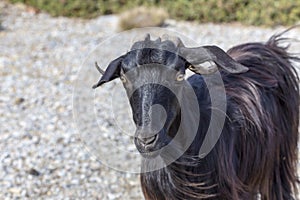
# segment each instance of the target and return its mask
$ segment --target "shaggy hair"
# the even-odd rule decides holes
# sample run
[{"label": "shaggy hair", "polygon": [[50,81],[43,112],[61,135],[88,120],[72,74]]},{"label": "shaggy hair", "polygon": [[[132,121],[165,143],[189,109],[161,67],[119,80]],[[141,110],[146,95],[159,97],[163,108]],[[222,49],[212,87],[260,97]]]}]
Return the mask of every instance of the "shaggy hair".
[{"label": "shaggy hair", "polygon": [[[196,136],[189,147],[180,157],[170,164],[158,170],[142,173],[141,178],[142,188],[145,198],[150,200],[177,199],[213,199],[236,200],[243,199],[247,200],[256,199],[260,196],[262,200],[288,200],[296,198],[298,181],[296,168],[297,164],[297,151],[299,116],[299,79],[293,64],[300,59],[287,53],[287,48],[279,45],[283,39],[280,34],[272,37],[265,43],[248,43],[231,48],[227,54],[217,47],[207,46],[203,48],[185,49],[185,52],[195,52],[188,55],[187,59],[205,61],[206,56],[214,60],[219,67],[226,93],[227,106],[225,123],[220,137],[213,149],[203,158],[199,157],[200,148],[207,133],[212,114],[212,102],[208,88],[204,80],[204,75],[195,74],[186,80],[193,88],[197,97],[200,113],[199,127]],[[180,46],[168,40],[162,42],[160,38],[152,42],[149,37],[145,40],[134,44],[131,51],[112,61],[100,80],[94,87],[95,88],[120,76],[129,95],[131,86],[138,79],[159,78],[170,78],[175,77],[170,73],[162,74],[153,66],[142,68],[145,71],[133,72],[133,77],[126,77],[125,73],[141,65],[154,63],[164,65],[171,69],[175,69],[177,74],[184,73],[187,68],[195,72],[195,68],[188,67],[192,64],[184,58],[176,54],[176,49]],[[150,107],[155,104],[160,104],[166,109],[167,119],[163,128],[154,136],[149,137],[150,129],[143,132],[148,134],[148,139],[135,137],[135,144],[140,152],[149,155],[167,144],[176,135],[181,119],[180,110],[176,96],[165,87],[153,84],[148,84],[136,89],[129,98],[135,124],[140,128],[147,124],[151,118]],[[143,169],[153,165],[152,159],[145,159],[142,164]],[[188,131],[182,129],[185,137],[190,137]],[[183,100],[191,102],[188,97],[183,96]],[[188,112],[193,112],[195,108],[189,108]],[[143,133],[139,129],[136,133]]]},{"label": "shaggy hair", "polygon": [[162,169],[141,174],[142,189],[146,199],[224,199],[229,200],[248,199],[246,200],[257,199],[259,193],[262,200],[281,200],[294,199],[293,194],[297,195],[297,172],[296,168],[297,162],[297,150],[299,115],[299,94],[298,77],[292,62],[300,60],[288,54],[285,48],[278,45],[282,39],[278,35],[273,37],[266,43],[250,43],[237,46],[226,52],[239,63],[249,68],[248,73],[238,74],[232,74],[221,70],[227,96],[227,118],[220,138],[213,150],[204,158],[200,159],[197,154],[202,143],[209,124],[211,109],[211,103],[208,90],[202,76],[195,74],[188,79],[196,92],[198,99],[201,113],[200,126],[197,136],[191,146],[185,154],[173,163]]}]

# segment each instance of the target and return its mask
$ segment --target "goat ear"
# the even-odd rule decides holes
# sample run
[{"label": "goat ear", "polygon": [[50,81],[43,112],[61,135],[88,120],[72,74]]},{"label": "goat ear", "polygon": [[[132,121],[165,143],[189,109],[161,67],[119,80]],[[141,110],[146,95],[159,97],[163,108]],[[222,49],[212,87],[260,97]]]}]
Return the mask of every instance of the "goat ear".
[{"label": "goat ear", "polygon": [[110,63],[107,68],[103,74],[103,75],[100,80],[99,80],[97,84],[95,84],[92,88],[94,89],[100,86],[105,83],[110,81],[116,78],[120,77],[121,63],[122,59],[123,61],[123,56],[120,57],[116,59],[111,62]]},{"label": "goat ear", "polygon": [[[190,69],[196,73],[207,74],[212,73],[216,71],[218,66],[222,68],[231,73],[242,73],[248,71],[248,68],[244,66],[237,62],[232,58],[225,52],[223,50],[216,46],[205,46],[201,47],[193,48],[182,47],[179,49],[180,55],[182,55],[191,65]],[[213,66],[208,68],[200,65],[201,64],[208,61],[212,61],[217,65],[213,65]]]}]

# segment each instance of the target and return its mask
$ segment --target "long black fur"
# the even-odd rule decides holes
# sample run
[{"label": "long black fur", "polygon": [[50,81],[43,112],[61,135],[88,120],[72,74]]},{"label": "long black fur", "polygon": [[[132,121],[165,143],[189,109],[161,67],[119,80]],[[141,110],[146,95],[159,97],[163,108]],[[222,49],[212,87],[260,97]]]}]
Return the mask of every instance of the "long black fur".
[{"label": "long black fur", "polygon": [[193,75],[188,80],[196,92],[198,99],[201,113],[200,126],[197,136],[188,151],[179,159],[165,168],[155,171],[141,174],[142,188],[146,199],[217,199],[234,200],[243,199],[248,200],[257,199],[259,193],[262,200],[281,200],[296,199],[297,191],[297,151],[299,116],[299,79],[292,61],[299,61],[299,59],[287,53],[287,48],[280,46],[280,35],[274,36],[266,43],[250,43],[237,46],[229,50],[228,54],[241,64],[249,68],[248,73],[238,74],[231,74],[221,70],[227,97],[227,116],[224,128],[220,138],[214,148],[205,158],[201,159],[197,156],[209,123],[211,110],[211,104],[207,87],[201,75]]},{"label": "long black fur", "polygon": [[[246,73],[232,74],[220,69],[226,92],[227,107],[225,124],[218,142],[207,156],[200,159],[198,155],[210,122],[212,110],[212,104],[209,91],[202,75],[196,74],[190,77],[188,81],[192,86],[197,96],[200,113],[200,118],[198,132],[192,143],[182,156],[168,166],[158,170],[141,174],[141,183],[145,198],[150,200],[179,199],[195,199],[254,200],[260,196],[262,200],[291,200],[296,199],[298,194],[297,187],[298,182],[297,171],[297,152],[299,117],[299,79],[294,64],[300,61],[300,59],[288,53],[287,48],[280,45],[283,39],[280,34],[272,37],[265,43],[247,43],[232,48],[227,52],[235,61],[250,69]],[[130,71],[140,65],[155,63],[164,65],[182,74],[190,64],[182,57],[176,54],[176,45],[170,41],[151,41],[149,35],[145,40],[135,43],[131,51],[111,62],[101,79],[94,88],[117,77],[123,76],[125,88],[129,95],[134,82],[138,79],[157,78],[176,78],[171,73],[164,76],[156,67],[146,67],[135,73],[131,78],[121,74]],[[181,122],[180,111],[176,97],[165,87],[154,84],[149,84],[137,89],[129,98],[135,123],[139,128],[148,123],[151,117],[150,108],[152,104],[161,104],[166,109],[167,115],[166,125],[157,135],[155,144],[151,145],[152,150],[145,148],[142,143],[135,138],[137,148],[141,152],[151,153],[167,144],[175,135]],[[142,163],[143,168],[153,164],[149,158]],[[182,96],[185,101],[190,101],[187,97]],[[194,108],[190,108],[189,112],[194,112]],[[183,131],[185,136],[189,137],[188,133]]]}]

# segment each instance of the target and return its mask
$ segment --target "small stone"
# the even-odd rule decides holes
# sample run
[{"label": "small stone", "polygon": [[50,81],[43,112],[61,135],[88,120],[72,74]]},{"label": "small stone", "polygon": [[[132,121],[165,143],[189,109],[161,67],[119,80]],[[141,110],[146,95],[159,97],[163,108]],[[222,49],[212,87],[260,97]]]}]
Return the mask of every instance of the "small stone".
[{"label": "small stone", "polygon": [[30,174],[34,176],[40,176],[41,173],[35,169],[33,168],[32,168],[27,172]]},{"label": "small stone", "polygon": [[9,191],[10,192],[14,194],[19,195],[21,193],[21,189],[19,188],[18,188],[12,187],[14,188],[10,188]]},{"label": "small stone", "polygon": [[20,97],[18,98],[16,98],[15,103],[17,105],[23,104],[22,103],[26,100],[24,98]]}]

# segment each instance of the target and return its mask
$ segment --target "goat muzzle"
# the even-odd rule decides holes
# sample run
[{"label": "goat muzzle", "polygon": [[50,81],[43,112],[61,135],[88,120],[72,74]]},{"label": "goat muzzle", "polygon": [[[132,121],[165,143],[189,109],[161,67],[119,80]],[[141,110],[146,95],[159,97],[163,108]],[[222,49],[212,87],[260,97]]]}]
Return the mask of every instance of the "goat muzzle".
[{"label": "goat muzzle", "polygon": [[157,133],[156,135],[147,137],[142,137],[138,136],[137,139],[137,141],[138,139],[140,143],[146,147],[148,146],[152,146],[155,142],[158,136],[157,137]]}]

